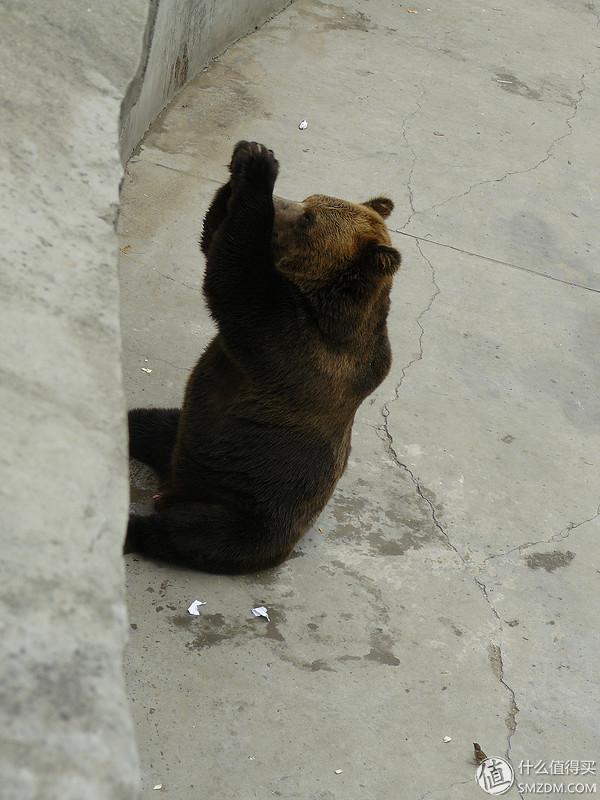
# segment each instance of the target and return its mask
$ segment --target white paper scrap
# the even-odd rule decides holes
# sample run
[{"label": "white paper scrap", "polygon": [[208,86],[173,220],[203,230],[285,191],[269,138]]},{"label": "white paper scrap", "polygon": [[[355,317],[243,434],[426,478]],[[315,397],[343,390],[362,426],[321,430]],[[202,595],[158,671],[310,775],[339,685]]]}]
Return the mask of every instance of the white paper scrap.
[{"label": "white paper scrap", "polygon": [[342,774],[343,771],[340,769],[336,769],[335,772],[336,775]]},{"label": "white paper scrap", "polygon": [[153,790],[160,790],[163,788],[163,784],[161,783],[162,784],[157,784],[153,786]]},{"label": "white paper scrap", "polygon": [[251,610],[254,617],[265,617],[270,623],[270,619],[267,608],[263,606],[252,608]]},{"label": "white paper scrap", "polygon": [[190,615],[199,616],[200,612],[199,608],[207,604],[208,603],[197,600],[194,600],[188,608],[187,610]]},{"label": "white paper scrap", "polygon": [[147,374],[151,374],[153,369],[145,367],[141,367],[141,371],[145,372]]},{"label": "white paper scrap", "polygon": [[446,743],[448,743],[452,741],[452,737],[448,736],[444,736],[443,738],[443,742]]},{"label": "white paper scrap", "polygon": [[300,130],[304,130],[308,128],[308,121],[305,119],[304,119],[299,123],[298,127]]}]

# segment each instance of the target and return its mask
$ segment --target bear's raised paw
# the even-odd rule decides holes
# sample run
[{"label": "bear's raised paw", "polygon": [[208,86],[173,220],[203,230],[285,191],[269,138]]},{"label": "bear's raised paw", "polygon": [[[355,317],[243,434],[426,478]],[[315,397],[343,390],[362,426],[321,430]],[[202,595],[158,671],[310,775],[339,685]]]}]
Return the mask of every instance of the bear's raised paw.
[{"label": "bear's raised paw", "polygon": [[235,146],[229,168],[231,173],[231,183],[234,191],[243,186],[249,186],[256,189],[265,189],[271,193],[279,170],[279,164],[272,151],[262,144],[255,142],[240,141]]}]

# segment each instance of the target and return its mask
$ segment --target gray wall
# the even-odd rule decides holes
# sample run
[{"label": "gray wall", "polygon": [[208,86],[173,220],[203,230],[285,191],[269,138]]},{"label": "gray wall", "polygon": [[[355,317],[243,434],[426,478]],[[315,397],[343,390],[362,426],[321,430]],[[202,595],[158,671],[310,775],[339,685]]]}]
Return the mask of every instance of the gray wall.
[{"label": "gray wall", "polygon": [[121,547],[128,509],[127,454],[124,399],[121,379],[115,218],[121,174],[118,121],[121,101],[139,62],[147,8],[146,0],[55,1],[3,0],[1,15],[0,75],[2,163],[0,170],[0,661],[0,794],[4,800],[123,800],[136,796],[139,782],[137,754],[121,668],[127,628]]},{"label": "gray wall", "polygon": [[270,16],[288,5],[291,0],[150,0],[145,37],[144,54],[138,73],[130,86],[123,104],[121,124],[121,155],[125,163],[153,120],[186,82],[194,77],[217,55],[238,38],[260,26]]}]

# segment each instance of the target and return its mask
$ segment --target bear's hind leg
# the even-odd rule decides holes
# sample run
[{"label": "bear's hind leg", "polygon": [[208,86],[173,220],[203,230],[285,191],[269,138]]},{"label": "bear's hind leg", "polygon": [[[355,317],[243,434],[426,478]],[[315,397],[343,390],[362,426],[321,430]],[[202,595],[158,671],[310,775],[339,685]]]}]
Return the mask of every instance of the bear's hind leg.
[{"label": "bear's hind leg", "polygon": [[161,475],[165,475],[169,469],[171,456],[175,443],[180,413],[180,409],[138,408],[129,411],[128,417],[129,429],[129,453],[130,457],[137,459],[148,465]]},{"label": "bear's hind leg", "polygon": [[160,512],[145,516],[130,516],[124,548],[124,553],[136,552],[151,557],[208,572],[226,574],[240,574],[262,570],[280,564],[289,553],[294,543],[276,542],[259,526],[237,512],[219,505],[191,502],[172,506]]}]

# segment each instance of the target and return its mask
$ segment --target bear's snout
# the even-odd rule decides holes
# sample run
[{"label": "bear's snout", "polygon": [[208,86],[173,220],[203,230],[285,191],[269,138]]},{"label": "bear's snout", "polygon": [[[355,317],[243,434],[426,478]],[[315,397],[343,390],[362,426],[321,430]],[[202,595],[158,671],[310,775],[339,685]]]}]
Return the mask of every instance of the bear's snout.
[{"label": "bear's snout", "polygon": [[272,239],[273,247],[276,256],[284,251],[288,253],[293,242],[292,234],[298,221],[305,211],[302,203],[273,195],[274,213],[273,235]]}]

